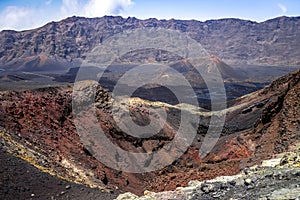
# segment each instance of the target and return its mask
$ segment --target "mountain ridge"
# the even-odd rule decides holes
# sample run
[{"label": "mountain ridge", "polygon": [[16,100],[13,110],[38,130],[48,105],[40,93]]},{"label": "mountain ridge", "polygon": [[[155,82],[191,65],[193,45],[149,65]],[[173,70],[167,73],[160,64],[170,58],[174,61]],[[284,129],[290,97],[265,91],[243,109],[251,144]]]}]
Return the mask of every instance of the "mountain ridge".
[{"label": "mountain ridge", "polygon": [[279,17],[258,23],[253,21],[230,18],[214,20],[208,20],[204,22],[193,20],[160,20],[153,18],[142,20],[133,17],[123,18],[119,16],[105,16],[100,18],[70,17],[57,22],[51,22],[39,28],[19,32],[10,30],[5,30],[0,32],[0,66],[5,65],[9,62],[22,57],[44,54],[72,62],[77,59],[85,59],[86,54],[93,49],[96,45],[100,44],[106,39],[117,33],[128,30],[145,27],[158,27],[176,30],[187,34],[193,39],[200,43],[211,55],[215,55],[230,65],[277,65],[300,66],[299,50],[300,38],[300,17]]}]

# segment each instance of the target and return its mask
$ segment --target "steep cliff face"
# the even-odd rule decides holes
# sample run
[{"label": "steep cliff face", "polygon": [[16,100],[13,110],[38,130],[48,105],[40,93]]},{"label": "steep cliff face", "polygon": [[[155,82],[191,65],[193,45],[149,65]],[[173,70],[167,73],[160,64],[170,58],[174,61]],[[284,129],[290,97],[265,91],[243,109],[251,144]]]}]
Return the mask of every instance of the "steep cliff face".
[{"label": "steep cliff face", "polygon": [[101,18],[96,18],[90,19],[78,17],[74,17],[68,18],[59,22],[52,22],[38,29],[19,32],[11,31],[2,31],[0,34],[0,64],[4,65],[8,64],[17,59],[35,55],[44,54],[56,60],[62,59],[70,62],[76,58],[85,59],[86,55],[96,46],[100,44],[109,37],[122,31],[145,27],[160,27],[177,30],[184,32],[201,44],[210,54],[217,56],[229,64],[277,65],[300,65],[299,51],[300,37],[300,17],[280,17],[260,23],[236,19],[231,19],[211,20],[203,22],[192,20],[161,20],[153,19],[141,20],[134,18],[127,18],[106,16]]},{"label": "steep cliff face", "polygon": [[264,93],[268,93],[271,91],[276,91],[275,95],[272,96],[270,101],[264,109],[262,114],[257,123],[254,130],[256,134],[260,134],[259,144],[256,148],[255,155],[260,157],[267,158],[273,154],[277,154],[288,150],[298,142],[300,138],[300,113],[299,109],[300,97],[299,90],[300,92],[300,71],[287,75],[277,80],[264,90]]},{"label": "steep cliff face", "polygon": [[[229,119],[226,124],[235,124],[237,121],[240,125],[247,122],[252,121],[250,127],[244,131],[240,132],[235,136],[231,134],[231,139],[229,139],[228,146],[233,143],[239,144],[243,144],[248,147],[250,153],[248,158],[241,163],[241,167],[256,164],[265,159],[270,159],[277,154],[288,151],[294,148],[299,140],[300,134],[300,123],[299,102],[300,98],[299,94],[300,80],[300,70],[280,78],[265,88],[259,91],[241,98],[236,101],[236,105],[244,105],[241,110],[236,110],[228,114]],[[230,148],[223,152],[222,148],[217,145],[215,154],[224,154],[223,158],[231,154]],[[230,119],[233,115],[233,120]],[[222,139],[220,143],[222,144]]]}]

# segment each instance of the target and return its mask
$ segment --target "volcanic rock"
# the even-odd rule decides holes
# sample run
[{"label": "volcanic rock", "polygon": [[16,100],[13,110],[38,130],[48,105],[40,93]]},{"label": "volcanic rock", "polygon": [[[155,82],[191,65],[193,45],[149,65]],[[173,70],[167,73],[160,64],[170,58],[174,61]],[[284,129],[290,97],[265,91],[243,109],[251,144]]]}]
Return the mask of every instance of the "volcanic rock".
[{"label": "volcanic rock", "polygon": [[[95,18],[91,19],[80,17],[70,17],[64,20],[57,22],[51,22],[38,29],[19,32],[8,30],[0,32],[0,46],[1,64],[10,68],[17,65],[12,64],[20,62],[28,57],[33,56],[37,58],[42,55],[60,63],[67,61],[78,65],[76,59],[84,59],[92,49],[113,35],[124,31],[138,28],[153,27],[158,27],[176,30],[186,33],[192,38],[201,44],[211,55],[215,55],[230,64],[275,65],[300,65],[299,54],[299,29],[300,17],[280,17],[259,23],[251,21],[236,19],[230,19],[210,20],[203,22],[192,20],[163,20],[151,19],[141,20],[134,18],[127,18],[106,16],[101,18]],[[38,67],[41,64],[35,63]],[[33,62],[38,62],[34,58]]]}]

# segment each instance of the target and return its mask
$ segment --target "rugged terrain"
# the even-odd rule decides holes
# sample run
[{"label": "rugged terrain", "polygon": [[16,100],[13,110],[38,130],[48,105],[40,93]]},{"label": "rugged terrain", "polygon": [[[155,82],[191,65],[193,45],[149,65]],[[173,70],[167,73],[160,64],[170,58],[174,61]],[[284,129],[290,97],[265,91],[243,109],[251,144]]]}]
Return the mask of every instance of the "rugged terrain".
[{"label": "rugged terrain", "polygon": [[88,187],[80,184],[76,184],[54,177],[49,174],[38,169],[33,166],[26,161],[11,155],[1,149],[0,156],[1,161],[0,172],[0,195],[1,199],[11,200],[20,199],[73,199],[80,200],[84,199],[91,200],[97,199],[106,200],[110,200],[116,198],[116,194],[112,194]]},{"label": "rugged terrain", "polygon": [[[51,22],[37,29],[18,32],[10,30],[0,32],[0,90],[23,88],[28,85],[32,86],[37,85],[59,85],[67,83],[73,83],[76,78],[78,67],[88,65],[91,60],[98,66],[104,63],[93,60],[106,53],[110,54],[110,49],[103,51],[93,55],[94,50],[102,45],[106,46],[113,37],[119,34],[139,29],[144,30],[154,29],[161,30],[172,30],[188,36],[197,43],[201,44],[198,49],[200,58],[204,54],[217,66],[225,82],[228,100],[232,100],[249,93],[259,90],[280,76],[298,69],[300,64],[299,51],[299,17],[280,17],[260,23],[236,19],[211,20],[203,22],[192,20],[161,20],[153,19],[141,20],[134,18],[127,18],[107,16],[99,18],[93,18],[71,17],[58,22]],[[201,78],[186,58],[190,51],[185,52],[186,57],[181,57],[175,53],[164,49],[167,45],[162,39],[160,44],[155,45],[162,48],[149,49],[145,44],[142,49],[132,49],[122,53],[106,70],[100,80],[100,84],[111,91],[113,87],[123,74],[137,65],[148,63],[170,64],[172,68],[183,74],[195,89],[201,106],[208,108],[210,103],[207,97],[206,87]],[[173,105],[179,103],[171,97],[169,92],[159,85],[150,85],[139,88],[133,96],[139,97],[153,101],[162,101]],[[89,73],[93,75],[103,71],[105,69],[91,68]],[[173,77],[168,70],[164,75]],[[135,44],[134,37],[130,43]],[[175,45],[180,50],[182,46]],[[121,44],[125,47],[129,44]],[[209,69],[202,67],[204,71]],[[163,95],[155,95],[159,92]]]},{"label": "rugged terrain", "polygon": [[[159,195],[163,193],[152,193],[179,189],[186,196],[173,198],[232,198],[243,199],[248,191],[254,194],[248,198],[276,198],[275,190],[285,195],[287,189],[297,194],[299,186],[299,155],[293,156],[295,169],[289,169],[284,160],[279,164],[287,169],[267,168],[257,168],[233,177],[236,185],[230,181],[213,184],[198,182],[226,175],[234,175],[249,167],[260,164],[263,160],[270,159],[286,152],[297,152],[297,144],[300,139],[300,123],[299,118],[300,70],[296,71],[280,78],[261,90],[256,91],[277,77],[299,68],[300,17],[280,17],[260,23],[236,19],[213,20],[202,22],[191,20],[167,20],[126,18],[106,16],[92,19],[73,17],[57,22],[52,22],[34,30],[18,32],[9,30],[0,32],[0,150],[1,161],[6,161],[0,168],[1,199],[27,199],[31,198],[48,199],[93,198],[110,199],[125,191],[140,195],[147,189],[149,195]],[[91,54],[94,49],[116,34],[136,28],[165,28],[185,33],[204,47],[205,59],[199,65],[210,63],[218,68],[224,81],[227,94],[228,109],[210,112],[209,93],[202,79],[187,59],[160,49],[147,49],[129,51],[117,59],[105,71],[99,82],[89,81],[95,78],[102,69],[85,66],[85,80],[75,84],[81,91],[80,95],[74,95],[73,84],[80,66],[94,56],[96,60],[100,56]],[[162,149],[174,140],[176,132],[179,128],[182,113],[200,119],[199,124],[191,123],[198,133],[186,151],[179,148],[170,153],[183,151],[180,158],[162,169],[145,173],[136,173],[122,172],[108,167],[96,159],[98,151],[110,156],[115,154],[97,143],[90,145],[83,144],[82,138],[96,142],[96,137],[91,138],[88,134],[79,134],[76,124],[81,123],[86,131],[95,126],[101,127],[109,141],[126,151],[138,153],[149,153]],[[172,68],[184,75],[193,87],[201,107],[197,107],[179,102],[172,93],[162,86],[154,84],[141,87],[130,97],[112,95],[111,90],[124,73],[139,64],[162,64],[170,62]],[[148,138],[136,138],[123,131],[119,125],[127,126],[122,114],[117,119],[114,112],[128,110],[134,122],[142,127],[151,123],[162,124],[161,114],[151,111],[162,109],[166,111],[166,121],[159,133]],[[199,151],[209,127],[210,118],[226,112],[225,124],[218,142],[209,154],[200,159]],[[90,112],[79,112],[81,119],[75,117],[74,105],[80,108],[86,102],[95,101],[89,109],[95,109],[96,120],[91,120]],[[121,160],[116,152],[115,159],[120,166],[133,164],[147,166],[156,160],[152,158],[143,163],[138,160]],[[159,77],[167,77],[176,82],[177,78],[174,74],[158,69]],[[138,73],[127,83],[130,88],[141,77]],[[209,72],[209,65],[203,65],[202,72]],[[189,185],[194,188],[183,189]],[[186,88],[179,88],[184,92]],[[172,195],[178,192],[167,193]],[[36,178],[30,177],[32,173]],[[186,98],[191,98],[183,93]]]},{"label": "rugged terrain", "polygon": [[96,18],[90,19],[78,17],[71,17],[65,20],[58,22],[52,22],[38,29],[19,32],[10,30],[0,32],[0,64],[8,69],[16,67],[26,69],[30,67],[34,69],[40,66],[48,67],[50,62],[60,66],[55,69],[64,69],[63,66],[57,64],[67,62],[71,65],[77,65],[80,60],[84,59],[91,50],[109,37],[122,31],[145,27],[159,27],[176,30],[186,33],[192,38],[201,44],[211,55],[215,55],[230,65],[243,65],[247,64],[256,65],[283,66],[300,65],[299,51],[300,17],[280,17],[260,23],[245,20],[233,19],[210,20],[203,22],[192,20],[160,20],[154,19],[140,20],[133,17],[126,18],[107,16],[101,18]]},{"label": "rugged terrain", "polygon": [[[299,138],[299,103],[300,71],[296,71],[277,80],[264,89],[233,101],[227,111],[227,117],[221,138],[210,154],[203,159],[199,158],[198,151],[208,127],[209,118],[214,113],[187,105],[170,105],[159,102],[151,102],[136,98],[128,99],[125,104],[111,97],[109,93],[100,86],[96,86],[97,91],[94,97],[96,101],[96,115],[98,119],[97,125],[100,125],[109,139],[127,151],[138,152],[149,152],[157,150],[172,140],[179,121],[178,114],[184,110],[201,118],[197,135],[193,143],[181,158],[167,167],[155,172],[139,174],[125,173],[110,169],[95,159],[92,153],[82,143],[75,128],[72,110],[72,87],[49,87],[31,90],[1,92],[1,110],[0,123],[2,128],[1,133],[1,148],[8,152],[29,162],[42,170],[66,180],[91,186],[107,191],[130,191],[140,195],[144,190],[157,191],[173,190],[177,187],[186,186],[190,180],[205,180],[224,175],[233,175],[238,173],[247,166],[252,166],[279,153],[288,151],[295,146]],[[154,119],[147,110],[151,107],[162,107],[167,110],[168,118],[164,128],[157,135],[144,139],[137,139],[122,132],[116,125],[121,122],[113,120],[111,107],[113,101],[120,110],[125,105],[129,106],[132,116],[137,124],[147,124],[149,119]],[[89,88],[92,82],[83,80],[80,84],[86,96],[79,96],[79,101],[83,98],[92,95]]]},{"label": "rugged terrain", "polygon": [[299,149],[295,149],[293,150],[298,153],[291,152],[278,156],[278,158],[263,161],[262,165],[256,165],[250,168],[245,168],[242,172],[237,175],[231,176],[223,176],[210,180],[200,182],[196,180],[189,182],[188,187],[178,187],[176,190],[157,193],[146,191],[144,192],[144,196],[139,197],[131,193],[125,193],[118,196],[117,200],[167,200],[171,199],[182,200],[189,199],[193,200],[220,199],[244,199],[275,200],[298,199],[300,198],[300,187],[299,183],[300,179],[300,174],[299,163],[300,165]]}]

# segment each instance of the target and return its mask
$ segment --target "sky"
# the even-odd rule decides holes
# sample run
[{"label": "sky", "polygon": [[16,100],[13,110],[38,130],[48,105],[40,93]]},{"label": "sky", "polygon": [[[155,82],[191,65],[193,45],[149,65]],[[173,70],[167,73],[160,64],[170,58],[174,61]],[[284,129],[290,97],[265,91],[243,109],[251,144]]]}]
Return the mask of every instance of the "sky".
[{"label": "sky", "polygon": [[279,16],[300,16],[300,0],[0,0],[0,30],[8,29],[17,30],[25,30],[39,27],[51,21],[58,21],[71,16],[96,17],[101,17],[105,15],[117,15],[125,17],[129,16],[144,19],[150,18],[167,19],[175,18],[176,19],[193,19],[203,21],[212,19],[229,18],[237,18],[250,20],[260,22]]}]

